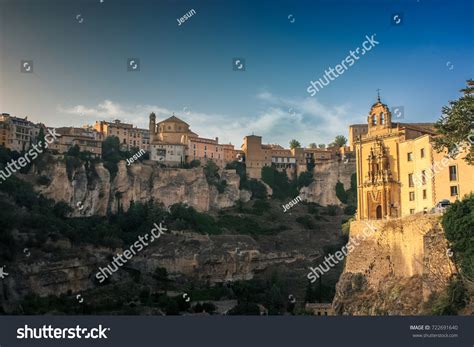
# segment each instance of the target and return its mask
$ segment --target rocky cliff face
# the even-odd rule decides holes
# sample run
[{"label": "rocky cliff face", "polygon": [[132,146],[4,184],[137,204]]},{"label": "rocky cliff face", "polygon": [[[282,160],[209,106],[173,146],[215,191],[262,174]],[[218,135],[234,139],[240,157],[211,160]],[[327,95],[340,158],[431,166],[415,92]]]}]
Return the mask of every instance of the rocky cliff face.
[{"label": "rocky cliff face", "polygon": [[334,205],[339,205],[341,204],[340,200],[336,197],[335,187],[338,181],[341,182],[346,190],[350,188],[351,175],[355,173],[355,159],[351,159],[346,161],[335,160],[331,160],[321,164],[317,164],[314,169],[314,181],[307,187],[303,187],[300,192],[300,195],[304,201],[317,203],[324,206],[333,204]]},{"label": "rocky cliff face", "polygon": [[152,199],[167,206],[181,202],[186,203],[199,211],[224,208],[233,206],[240,197],[239,185],[240,179],[234,170],[222,170],[220,178],[226,181],[227,185],[223,193],[219,193],[215,186],[208,184],[202,168],[185,169],[167,168],[160,168],[153,162],[141,163],[136,163],[129,166],[123,161],[118,163],[118,171],[115,178],[111,182],[109,171],[100,163],[94,164],[94,175],[87,177],[86,170],[83,164],[72,172],[72,182],[68,177],[66,165],[62,162],[56,161],[45,170],[42,174],[50,178],[51,182],[46,186],[36,186],[37,190],[48,198],[68,203],[73,209],[73,217],[82,216],[105,215],[109,209],[113,213],[118,210],[119,206],[125,210],[129,208],[131,201],[140,202],[146,202]]},{"label": "rocky cliff face", "polygon": [[[172,278],[205,281],[211,283],[252,279],[256,274],[274,266],[299,266],[305,269],[301,264],[313,262],[321,257],[323,246],[335,242],[338,236],[333,233],[331,224],[316,233],[303,230],[294,230],[282,232],[276,235],[262,237],[255,239],[246,235],[233,235],[227,234],[210,236],[189,232],[168,231],[136,255],[109,278],[112,283],[120,284],[124,280],[130,280],[129,270],[139,271],[143,276],[150,276],[157,267],[165,267]],[[56,295],[69,292],[78,293],[97,287],[95,276],[99,269],[110,265],[112,255],[123,253],[123,249],[111,249],[89,245],[75,246],[65,239],[50,241],[45,249],[31,249],[31,257],[24,256],[21,262],[12,263],[8,270],[10,274],[0,285],[0,306],[7,312],[18,300],[31,293],[41,296]]]},{"label": "rocky cliff face", "polygon": [[363,315],[378,315],[382,314],[397,315],[416,315],[422,313],[422,306],[430,294],[444,289],[450,276],[455,272],[455,266],[451,260],[443,230],[440,224],[438,215],[416,215],[388,221],[356,221],[351,224],[350,237],[354,244],[359,243],[347,257],[344,271],[340,278],[336,288],[336,295],[333,304],[336,314]]}]

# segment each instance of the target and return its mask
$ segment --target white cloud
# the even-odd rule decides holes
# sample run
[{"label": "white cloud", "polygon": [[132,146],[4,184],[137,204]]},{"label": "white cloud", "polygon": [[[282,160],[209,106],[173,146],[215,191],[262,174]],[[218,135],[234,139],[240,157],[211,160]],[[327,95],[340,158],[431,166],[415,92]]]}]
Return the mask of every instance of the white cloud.
[{"label": "white cloud", "polygon": [[124,105],[107,99],[95,106],[78,105],[71,107],[58,107],[59,112],[75,116],[79,115],[88,119],[90,124],[97,120],[109,120],[118,119],[132,123],[138,127],[147,128],[149,113],[155,112],[158,120],[162,120],[174,114],[188,123],[193,131],[204,137],[213,138],[218,136],[221,143],[231,142],[239,148],[244,136],[252,134],[263,136],[263,143],[277,143],[287,148],[290,139],[297,139],[304,145],[314,142],[319,143],[330,143],[336,135],[341,134],[347,137],[349,125],[355,121],[349,105],[324,106],[314,98],[290,99],[277,97],[267,91],[258,94],[257,98],[262,101],[263,110],[254,115],[233,115],[214,113],[205,113],[189,108],[174,110],[157,105]]}]

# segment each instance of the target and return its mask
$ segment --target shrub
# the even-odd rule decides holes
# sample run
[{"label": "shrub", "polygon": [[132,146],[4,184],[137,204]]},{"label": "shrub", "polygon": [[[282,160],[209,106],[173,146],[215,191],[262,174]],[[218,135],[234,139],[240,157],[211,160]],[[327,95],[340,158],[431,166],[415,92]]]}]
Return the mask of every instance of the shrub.
[{"label": "shrub", "polygon": [[296,222],[297,222],[304,226],[305,228],[310,229],[314,229],[315,225],[314,226],[313,220],[309,215],[305,215],[296,218]]},{"label": "shrub", "polygon": [[342,183],[339,180],[336,184],[335,188],[336,192],[336,195],[341,202],[345,204],[346,204],[348,199],[347,194]]},{"label": "shrub", "polygon": [[442,218],[442,223],[446,237],[451,242],[451,248],[454,252],[456,256],[456,261],[459,265],[463,274],[467,276],[469,279],[474,280],[474,203],[474,194],[470,194],[461,201],[457,201],[452,205],[448,209]]},{"label": "shrub", "polygon": [[278,199],[293,198],[298,195],[297,185],[295,181],[290,181],[287,176],[286,172],[279,172],[276,168],[272,166],[273,167],[262,167],[262,180],[272,188],[273,192],[273,197]]},{"label": "shrub", "polygon": [[267,196],[267,190],[265,186],[262,183],[255,179],[250,179],[243,182],[245,183],[241,183],[241,189],[245,189],[250,191],[252,194],[251,199],[265,199]]},{"label": "shrub", "polygon": [[325,207],[327,208],[326,209],[325,214],[330,216],[334,216],[337,215],[338,211],[338,207],[335,205],[329,205]]},{"label": "shrub", "polygon": [[432,315],[457,315],[459,310],[465,307],[469,300],[468,292],[463,282],[460,278],[453,277],[444,291],[440,295],[432,294],[429,299],[428,304]]},{"label": "shrub", "polygon": [[49,177],[42,175],[40,176],[39,176],[37,180],[37,184],[41,185],[45,185],[46,186],[50,184],[51,183],[51,179]]},{"label": "shrub", "polygon": [[303,187],[309,186],[313,181],[313,174],[309,171],[305,172],[304,172],[299,175],[298,178],[297,184],[298,190],[302,188]]}]

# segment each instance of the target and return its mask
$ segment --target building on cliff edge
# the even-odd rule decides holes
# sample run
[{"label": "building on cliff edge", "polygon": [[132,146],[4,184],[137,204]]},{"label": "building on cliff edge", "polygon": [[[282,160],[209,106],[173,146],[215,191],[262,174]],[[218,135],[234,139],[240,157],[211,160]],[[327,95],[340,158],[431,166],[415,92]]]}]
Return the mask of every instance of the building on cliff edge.
[{"label": "building on cliff edge", "polygon": [[463,160],[465,153],[450,155],[446,152],[437,153],[433,146],[433,140],[437,135],[434,130],[434,125],[429,123],[400,123],[392,122],[392,115],[387,106],[378,97],[377,101],[371,108],[367,118],[367,132],[359,125],[352,127],[359,134],[351,138],[351,145],[356,151],[356,168],[358,192],[358,209],[357,216],[359,220],[373,219],[394,218],[420,212],[427,212],[439,201],[446,199],[452,202],[474,191],[474,166],[470,166]]}]

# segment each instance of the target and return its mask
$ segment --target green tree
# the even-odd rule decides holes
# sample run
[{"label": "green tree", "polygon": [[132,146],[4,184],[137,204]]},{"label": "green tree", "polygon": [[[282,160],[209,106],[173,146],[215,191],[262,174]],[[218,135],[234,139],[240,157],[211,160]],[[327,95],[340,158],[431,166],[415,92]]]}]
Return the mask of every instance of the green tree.
[{"label": "green tree", "polygon": [[310,143],[308,146],[308,148],[316,148],[319,146],[315,143]]},{"label": "green tree", "polygon": [[339,180],[336,184],[335,188],[336,192],[336,195],[341,202],[345,204],[346,204],[348,199],[347,194],[344,188],[344,186]]},{"label": "green tree", "polygon": [[114,136],[109,136],[103,141],[102,146],[102,157],[104,161],[114,162],[116,163],[122,159],[122,155],[120,149],[120,141],[118,137]]},{"label": "green tree", "polygon": [[444,150],[452,151],[457,147],[468,152],[465,159],[468,164],[474,165],[474,81],[471,79],[467,81],[467,88],[461,89],[462,95],[458,100],[449,102],[449,105],[442,108],[442,115],[435,125],[436,130],[441,136],[435,138],[435,149],[440,152]]},{"label": "green tree", "polygon": [[317,146],[321,149],[322,149],[326,148],[326,144],[320,144]]},{"label": "green tree", "polygon": [[300,148],[301,146],[300,142],[295,139],[292,139],[289,144],[290,148],[292,149],[296,148]]},{"label": "green tree", "polygon": [[332,144],[330,145],[333,146],[340,147],[344,147],[347,143],[347,138],[342,135],[337,135],[334,140]]},{"label": "green tree", "polygon": [[307,171],[308,172],[302,172],[298,177],[297,184],[298,190],[302,188],[303,187],[309,186],[313,181],[313,175],[311,172]]},{"label": "green tree", "polygon": [[[45,138],[45,134],[44,129],[41,125],[37,136],[37,140],[36,143],[39,144],[41,143],[41,146],[44,146],[45,142],[46,144]],[[43,147],[43,151],[44,153],[47,149]]]},{"label": "green tree", "polygon": [[456,262],[457,262],[461,269],[461,273],[467,277],[472,281],[474,280],[474,204],[474,194],[472,193],[461,201],[457,201],[452,205],[448,209],[442,218],[442,223],[446,236],[446,237],[451,244],[451,249],[454,253]]}]

